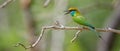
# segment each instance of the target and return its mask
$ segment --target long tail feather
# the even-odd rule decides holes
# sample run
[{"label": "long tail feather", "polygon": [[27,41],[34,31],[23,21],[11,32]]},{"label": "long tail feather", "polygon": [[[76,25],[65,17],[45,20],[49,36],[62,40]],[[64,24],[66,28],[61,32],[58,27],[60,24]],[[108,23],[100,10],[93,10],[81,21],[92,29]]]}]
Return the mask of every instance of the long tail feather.
[{"label": "long tail feather", "polygon": [[102,40],[104,40],[102,41],[106,44],[105,40],[102,38],[99,32],[95,30],[95,27],[90,24],[87,24],[85,25],[89,27],[91,31],[95,32],[96,36]]},{"label": "long tail feather", "polygon": [[105,40],[103,39],[99,32],[94,29],[96,28],[92,29],[91,27],[91,31],[94,31],[97,37],[100,39],[106,44]]}]

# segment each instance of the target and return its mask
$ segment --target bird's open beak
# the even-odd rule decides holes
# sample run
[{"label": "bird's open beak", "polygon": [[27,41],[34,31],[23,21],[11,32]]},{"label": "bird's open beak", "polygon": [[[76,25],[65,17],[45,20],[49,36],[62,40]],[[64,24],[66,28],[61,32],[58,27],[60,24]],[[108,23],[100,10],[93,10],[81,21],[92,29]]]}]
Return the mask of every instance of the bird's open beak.
[{"label": "bird's open beak", "polygon": [[65,15],[70,13],[70,11],[66,10],[68,11],[64,11],[66,12]]}]

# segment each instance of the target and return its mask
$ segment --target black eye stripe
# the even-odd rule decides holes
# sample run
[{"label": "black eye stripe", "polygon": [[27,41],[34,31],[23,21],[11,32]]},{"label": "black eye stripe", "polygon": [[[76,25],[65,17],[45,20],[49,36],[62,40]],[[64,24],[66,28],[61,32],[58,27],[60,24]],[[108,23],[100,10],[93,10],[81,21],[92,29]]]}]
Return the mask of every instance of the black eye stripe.
[{"label": "black eye stripe", "polygon": [[70,12],[73,11],[77,11],[75,10],[70,10]]}]

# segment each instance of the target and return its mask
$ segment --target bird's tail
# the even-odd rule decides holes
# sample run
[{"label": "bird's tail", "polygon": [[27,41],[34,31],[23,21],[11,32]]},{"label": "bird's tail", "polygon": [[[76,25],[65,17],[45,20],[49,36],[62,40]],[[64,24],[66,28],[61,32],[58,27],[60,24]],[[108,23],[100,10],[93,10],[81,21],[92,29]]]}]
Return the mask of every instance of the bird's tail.
[{"label": "bird's tail", "polygon": [[106,43],[98,31],[96,31],[95,27],[89,24],[86,26],[90,27],[90,30],[94,32],[95,32],[96,36],[102,40],[103,40],[104,43]]},{"label": "bird's tail", "polygon": [[90,28],[90,30],[95,32],[96,36],[103,41],[103,43],[107,44],[106,43],[104,39],[103,39],[99,32],[95,30],[95,26],[93,30],[93,28]]}]

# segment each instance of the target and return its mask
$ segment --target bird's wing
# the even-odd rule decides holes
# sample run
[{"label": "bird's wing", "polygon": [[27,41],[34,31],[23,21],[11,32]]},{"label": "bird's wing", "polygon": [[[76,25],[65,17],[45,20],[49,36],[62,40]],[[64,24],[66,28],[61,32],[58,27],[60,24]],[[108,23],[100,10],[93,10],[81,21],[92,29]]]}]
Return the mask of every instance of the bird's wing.
[{"label": "bird's wing", "polygon": [[94,27],[90,24],[88,23],[85,17],[81,16],[75,16],[77,17],[73,17],[73,20],[77,23],[81,25],[90,27],[90,28],[94,29]]},{"label": "bird's wing", "polygon": [[77,16],[73,17],[73,20],[77,23],[81,25],[83,25],[87,23],[87,21],[85,17],[81,16]]}]

